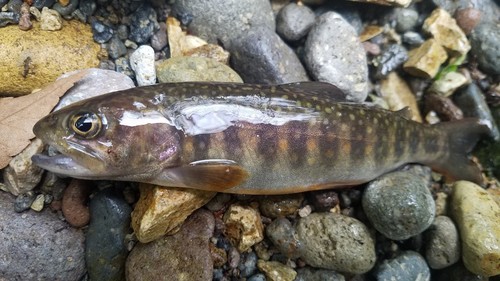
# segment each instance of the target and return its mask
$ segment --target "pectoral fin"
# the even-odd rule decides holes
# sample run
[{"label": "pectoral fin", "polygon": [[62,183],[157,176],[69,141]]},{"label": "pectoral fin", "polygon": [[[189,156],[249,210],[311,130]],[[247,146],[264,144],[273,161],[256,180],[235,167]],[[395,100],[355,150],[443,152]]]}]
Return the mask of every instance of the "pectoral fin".
[{"label": "pectoral fin", "polygon": [[[209,160],[197,161],[190,164],[174,168],[168,169],[166,176],[163,180],[168,181],[168,184],[163,183],[164,185],[184,187],[192,188],[210,191],[223,192],[223,191],[239,185],[245,181],[248,177],[248,172],[242,167],[230,160],[219,160]],[[162,184],[161,180],[156,183]]]}]

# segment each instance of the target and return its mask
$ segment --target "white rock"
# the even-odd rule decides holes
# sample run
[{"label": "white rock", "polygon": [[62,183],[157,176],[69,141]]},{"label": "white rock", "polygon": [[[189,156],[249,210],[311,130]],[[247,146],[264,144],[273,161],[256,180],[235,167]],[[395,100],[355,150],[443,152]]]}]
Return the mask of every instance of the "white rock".
[{"label": "white rock", "polygon": [[42,10],[40,19],[41,23],[40,28],[43,30],[53,31],[60,30],[62,27],[62,19],[59,13],[55,10],[50,9],[46,7],[45,6]]},{"label": "white rock", "polygon": [[131,67],[135,72],[138,86],[152,85],[156,83],[156,73],[154,61],[155,55],[154,50],[151,46],[143,45],[136,50],[131,54],[130,59],[130,63]]}]

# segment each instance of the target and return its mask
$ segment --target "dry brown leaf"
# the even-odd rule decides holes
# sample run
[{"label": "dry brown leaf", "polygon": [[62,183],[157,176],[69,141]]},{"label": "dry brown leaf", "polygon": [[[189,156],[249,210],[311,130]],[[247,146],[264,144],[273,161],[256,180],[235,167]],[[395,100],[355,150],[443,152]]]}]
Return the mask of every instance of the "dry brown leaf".
[{"label": "dry brown leaf", "polygon": [[60,79],[45,87],[41,90],[32,94],[15,98],[0,98],[0,170],[8,165],[11,159],[25,148],[35,136],[32,131],[32,129],[36,122],[46,115],[50,113],[55,106],[59,102],[59,98],[77,82],[87,75],[88,71],[81,71],[66,78]]}]

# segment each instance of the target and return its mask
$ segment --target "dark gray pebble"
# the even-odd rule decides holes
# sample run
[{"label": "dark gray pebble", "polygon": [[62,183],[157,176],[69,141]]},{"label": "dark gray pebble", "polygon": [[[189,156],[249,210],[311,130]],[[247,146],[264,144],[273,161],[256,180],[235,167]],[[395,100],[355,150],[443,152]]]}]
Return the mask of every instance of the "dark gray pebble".
[{"label": "dark gray pebble", "polygon": [[92,16],[96,10],[97,6],[95,1],[93,0],[80,0],[78,10],[82,11],[80,12],[86,17],[87,21],[91,15]]},{"label": "dark gray pebble", "polygon": [[107,48],[108,54],[111,58],[116,59],[126,54],[127,53],[127,49],[124,43],[119,39],[117,35],[113,35],[113,37],[109,41],[107,45]]},{"label": "dark gray pebble", "polygon": [[151,46],[155,51],[159,51],[166,47],[168,43],[167,36],[167,32],[166,30],[167,28],[165,23],[161,23],[160,22],[158,31],[155,32],[151,38]]},{"label": "dark gray pebble", "polygon": [[412,47],[420,45],[424,42],[424,39],[420,33],[412,31],[408,31],[404,33],[402,39],[404,43]]},{"label": "dark gray pebble", "polygon": [[9,12],[0,12],[0,27],[3,27],[9,24],[16,24],[18,23],[20,18],[20,14],[19,13]]},{"label": "dark gray pebble", "polygon": [[430,267],[434,269],[441,269],[449,266],[457,262],[460,258],[460,247],[461,247],[459,235],[457,228],[452,220],[446,216],[438,216],[433,223],[425,233],[426,241],[425,257]]},{"label": "dark gray pebble", "polygon": [[417,253],[412,251],[406,251],[401,254],[394,259],[390,260],[385,260],[373,271],[377,281],[400,281],[415,280],[426,281],[430,280],[430,271],[423,257]]},{"label": "dark gray pebble", "polygon": [[435,210],[435,204],[432,195],[428,188],[430,182],[426,179],[406,171],[399,171],[388,173],[369,183],[362,197],[362,204],[365,214],[376,229],[388,238],[395,240],[405,240],[422,232],[430,226],[434,220]]},{"label": "dark gray pebble", "polygon": [[241,256],[240,263],[238,267],[240,271],[240,276],[245,277],[249,277],[253,274],[254,274],[257,269],[257,256],[255,252],[248,252],[250,253],[245,253]]},{"label": "dark gray pebble", "polygon": [[86,255],[87,268],[90,280],[124,280],[125,264],[128,252],[125,237],[129,232],[131,209],[119,192],[110,187],[99,192],[91,199],[89,207],[90,211],[90,222],[86,236]]},{"label": "dark gray pebble", "polygon": [[93,38],[95,42],[100,43],[105,43],[111,39],[114,33],[113,29],[111,27],[96,19],[92,19],[91,21],[91,25],[93,34]]},{"label": "dark gray pebble", "polygon": [[309,193],[308,197],[312,204],[316,210],[316,211],[323,212],[328,211],[338,205],[340,201],[339,198],[338,193],[334,191],[330,190],[322,190],[320,191],[314,191]]},{"label": "dark gray pebble", "polygon": [[446,10],[450,15],[454,15],[457,10],[462,9],[473,7],[481,11],[482,13],[481,17],[483,22],[490,21],[497,21],[500,17],[500,7],[498,0],[431,0],[435,5],[441,8]]},{"label": "dark gray pebble", "polygon": [[491,74],[500,75],[500,23],[498,20],[495,22],[487,22],[481,24],[473,30],[470,37],[472,49],[471,50],[478,60],[480,68]]},{"label": "dark gray pebble", "polygon": [[36,9],[42,10],[43,7],[52,7],[52,6],[55,2],[55,0],[34,0],[32,6],[38,8]]},{"label": "dark gray pebble", "polygon": [[408,31],[409,31],[415,28],[418,22],[419,15],[417,11],[412,9],[407,8],[403,8],[401,9],[397,9],[396,12],[396,29],[397,31],[402,33]]},{"label": "dark gray pebble", "polygon": [[0,0],[0,8],[6,5],[9,1],[10,0]]},{"label": "dark gray pebble", "polygon": [[69,4],[67,6],[63,6],[59,3],[57,2],[53,5],[52,9],[56,10],[61,16],[65,17],[65,18],[69,16],[75,11],[78,6],[79,2],[79,0],[70,0]]},{"label": "dark gray pebble", "polygon": [[247,83],[274,84],[279,84],[303,81],[309,80],[305,70],[293,50],[283,42],[281,38],[272,30],[264,26],[260,26],[252,29],[232,42],[230,51],[232,55],[231,60],[232,65],[235,70],[242,78]]},{"label": "dark gray pebble", "polygon": [[297,234],[291,223],[288,219],[284,218],[278,218],[271,223],[266,229],[267,236],[278,249],[282,254],[290,258],[297,258],[300,256],[302,249],[302,243],[298,239]]},{"label": "dark gray pebble", "polygon": [[305,267],[297,270],[297,276],[295,280],[293,281],[345,281],[345,277],[341,274],[331,270],[311,268],[312,267]]},{"label": "dark gray pebble", "polygon": [[36,197],[36,195],[32,192],[27,192],[16,197],[16,199],[14,203],[14,211],[18,213],[28,210],[29,210],[31,205],[34,201]]},{"label": "dark gray pebble", "polygon": [[488,105],[481,90],[475,83],[472,83],[467,86],[458,90],[452,97],[455,104],[462,109],[465,117],[474,117],[478,118],[485,124],[489,127],[490,131],[490,136],[498,141],[500,138],[500,133],[496,123],[492,115]]},{"label": "dark gray pebble", "polygon": [[247,281],[265,281],[267,280],[264,274],[260,273],[256,274],[248,278]]},{"label": "dark gray pebble", "polygon": [[10,0],[7,5],[7,11],[9,12],[20,13],[21,7],[22,3],[23,5],[23,0]]},{"label": "dark gray pebble", "polygon": [[130,77],[130,78],[135,80],[135,73],[131,68],[130,64],[129,63],[129,59],[125,57],[121,57],[115,60],[115,71],[122,73]]},{"label": "dark gray pebble", "polygon": [[127,25],[122,24],[117,27],[116,32],[118,36],[121,40],[125,40],[128,39],[129,34],[128,27]]},{"label": "dark gray pebble", "polygon": [[379,77],[384,77],[396,69],[400,66],[406,61],[408,60],[408,53],[406,49],[402,45],[396,44],[391,44],[382,53],[379,58],[379,64],[377,68],[376,75]]},{"label": "dark gray pebble", "polygon": [[297,5],[296,3],[290,3],[281,9],[277,16],[276,21],[276,30],[278,34],[282,36],[285,40],[294,41],[298,40],[305,36],[310,29],[313,25],[315,21],[315,14],[309,7],[301,5]]},{"label": "dark gray pebble", "polygon": [[473,273],[468,270],[461,262],[460,262],[453,265],[442,270],[437,271],[433,272],[433,280],[438,281],[487,281],[491,280],[493,281],[496,279],[490,279],[487,277],[480,276]]},{"label": "dark gray pebble", "polygon": [[159,27],[156,17],[157,17],[155,10],[148,4],[143,4],[133,13],[131,17],[130,28],[129,39],[139,44],[147,43],[151,37],[154,33]]}]

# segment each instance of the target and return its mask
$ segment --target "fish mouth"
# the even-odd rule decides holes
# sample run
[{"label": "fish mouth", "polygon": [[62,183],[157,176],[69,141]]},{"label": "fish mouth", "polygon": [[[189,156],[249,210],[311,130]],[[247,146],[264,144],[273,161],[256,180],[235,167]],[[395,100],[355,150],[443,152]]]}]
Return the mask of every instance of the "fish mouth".
[{"label": "fish mouth", "polygon": [[67,155],[63,154],[57,154],[53,156],[42,154],[34,154],[31,159],[33,163],[42,168],[49,171],[59,175],[63,175],[68,176],[79,178],[90,178],[91,172],[89,169],[75,162],[73,158]]}]

